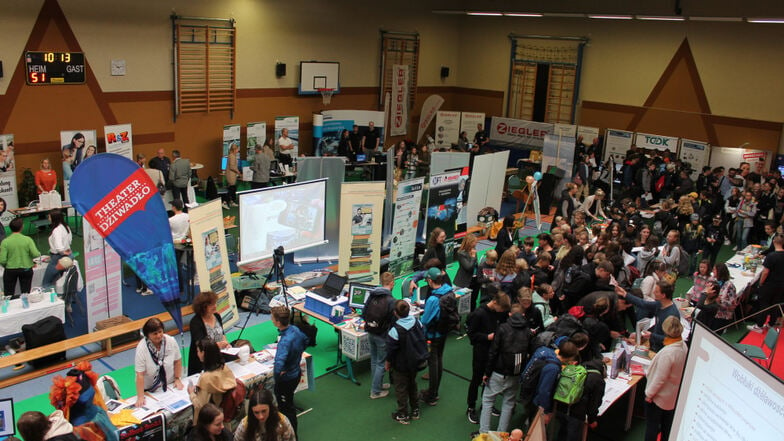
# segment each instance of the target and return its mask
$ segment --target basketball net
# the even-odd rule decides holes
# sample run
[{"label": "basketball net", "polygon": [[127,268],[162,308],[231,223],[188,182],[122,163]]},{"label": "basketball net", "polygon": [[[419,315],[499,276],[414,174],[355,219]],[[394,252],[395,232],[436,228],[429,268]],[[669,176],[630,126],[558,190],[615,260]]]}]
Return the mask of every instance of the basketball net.
[{"label": "basketball net", "polygon": [[322,96],[322,101],[324,105],[330,104],[332,95],[333,95],[334,91],[334,89],[326,88],[321,88],[319,89],[318,89]]}]

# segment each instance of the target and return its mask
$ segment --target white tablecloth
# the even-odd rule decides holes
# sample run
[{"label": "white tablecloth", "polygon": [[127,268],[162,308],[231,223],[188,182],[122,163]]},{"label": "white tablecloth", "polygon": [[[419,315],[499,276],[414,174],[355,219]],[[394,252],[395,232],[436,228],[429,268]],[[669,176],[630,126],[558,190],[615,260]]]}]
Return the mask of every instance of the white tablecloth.
[{"label": "white tablecloth", "polygon": [[50,299],[46,293],[44,298],[41,302],[30,303],[29,309],[23,309],[21,299],[14,299],[10,301],[7,314],[0,312],[0,336],[5,336],[20,333],[22,325],[34,323],[39,320],[49,316],[57,316],[61,321],[65,322],[65,308],[63,300],[56,298],[54,303],[50,302]]},{"label": "white tablecloth", "polygon": [[754,274],[744,271],[743,268],[744,254],[735,254],[726,262],[730,275],[732,283],[734,284],[738,293],[743,292],[749,284],[753,283],[760,277],[763,265],[759,264]]}]

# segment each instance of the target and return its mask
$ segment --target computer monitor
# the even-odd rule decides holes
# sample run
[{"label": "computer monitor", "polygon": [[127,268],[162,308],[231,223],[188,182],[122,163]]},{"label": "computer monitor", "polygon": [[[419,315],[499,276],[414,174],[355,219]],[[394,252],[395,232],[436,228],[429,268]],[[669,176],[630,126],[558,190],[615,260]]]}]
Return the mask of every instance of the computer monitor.
[{"label": "computer monitor", "polygon": [[349,307],[357,309],[363,309],[371,291],[376,287],[372,285],[361,284],[357,283],[351,283],[349,287],[348,296],[349,294]]},{"label": "computer monitor", "polygon": [[356,162],[366,162],[367,159],[365,154],[357,154],[356,157]]}]

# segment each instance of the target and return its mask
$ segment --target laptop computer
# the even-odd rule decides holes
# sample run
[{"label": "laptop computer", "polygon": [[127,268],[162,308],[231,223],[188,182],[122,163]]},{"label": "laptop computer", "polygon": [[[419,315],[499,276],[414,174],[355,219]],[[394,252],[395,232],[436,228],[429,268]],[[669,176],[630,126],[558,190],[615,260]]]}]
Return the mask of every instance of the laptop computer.
[{"label": "laptop computer", "polygon": [[348,277],[339,275],[335,272],[329,273],[323,287],[313,289],[310,291],[328,299],[341,295],[343,288],[347,282]]}]

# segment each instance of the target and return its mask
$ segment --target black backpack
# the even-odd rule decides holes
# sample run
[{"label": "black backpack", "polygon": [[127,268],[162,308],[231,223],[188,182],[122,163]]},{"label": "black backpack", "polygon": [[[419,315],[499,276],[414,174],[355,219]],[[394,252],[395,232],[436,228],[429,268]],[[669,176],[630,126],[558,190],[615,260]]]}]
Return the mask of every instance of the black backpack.
[{"label": "black backpack", "polygon": [[530,362],[521,376],[521,386],[520,391],[521,397],[524,401],[529,402],[532,400],[538,388],[542,370],[547,363],[558,365],[560,370],[560,363],[552,359],[536,358]]},{"label": "black backpack", "polygon": [[591,276],[578,265],[573,265],[566,270],[564,281],[564,294],[569,295],[576,295],[584,293],[591,281]]},{"label": "black backpack", "polygon": [[512,375],[519,375],[523,370],[526,365],[529,348],[529,342],[531,333],[527,326],[523,331],[512,328],[507,323],[500,326],[509,326],[511,331],[503,334],[504,338],[502,345],[499,349],[499,356],[501,365],[506,366],[513,366]]},{"label": "black backpack", "polygon": [[450,332],[450,331],[458,329],[460,318],[458,311],[457,298],[452,290],[448,293],[443,295],[439,298],[439,307],[440,311],[438,320],[435,327],[436,332],[444,335]]},{"label": "black backpack", "polygon": [[368,333],[376,335],[381,335],[385,333],[389,330],[391,321],[390,306],[391,295],[375,295],[370,297],[364,311],[365,329]]},{"label": "black backpack", "polygon": [[547,327],[544,331],[537,334],[532,343],[532,350],[535,350],[543,346],[553,348],[555,348],[555,340],[559,337],[563,336],[570,337],[579,332],[585,332],[584,327],[577,318],[570,314],[566,313],[561,315],[558,319]]},{"label": "black backpack", "polygon": [[417,372],[423,370],[427,367],[429,355],[426,339],[421,324],[417,321],[411,329],[407,330],[396,323],[393,325],[397,331],[400,344],[400,349],[398,357],[396,361],[396,368],[404,372]]}]

